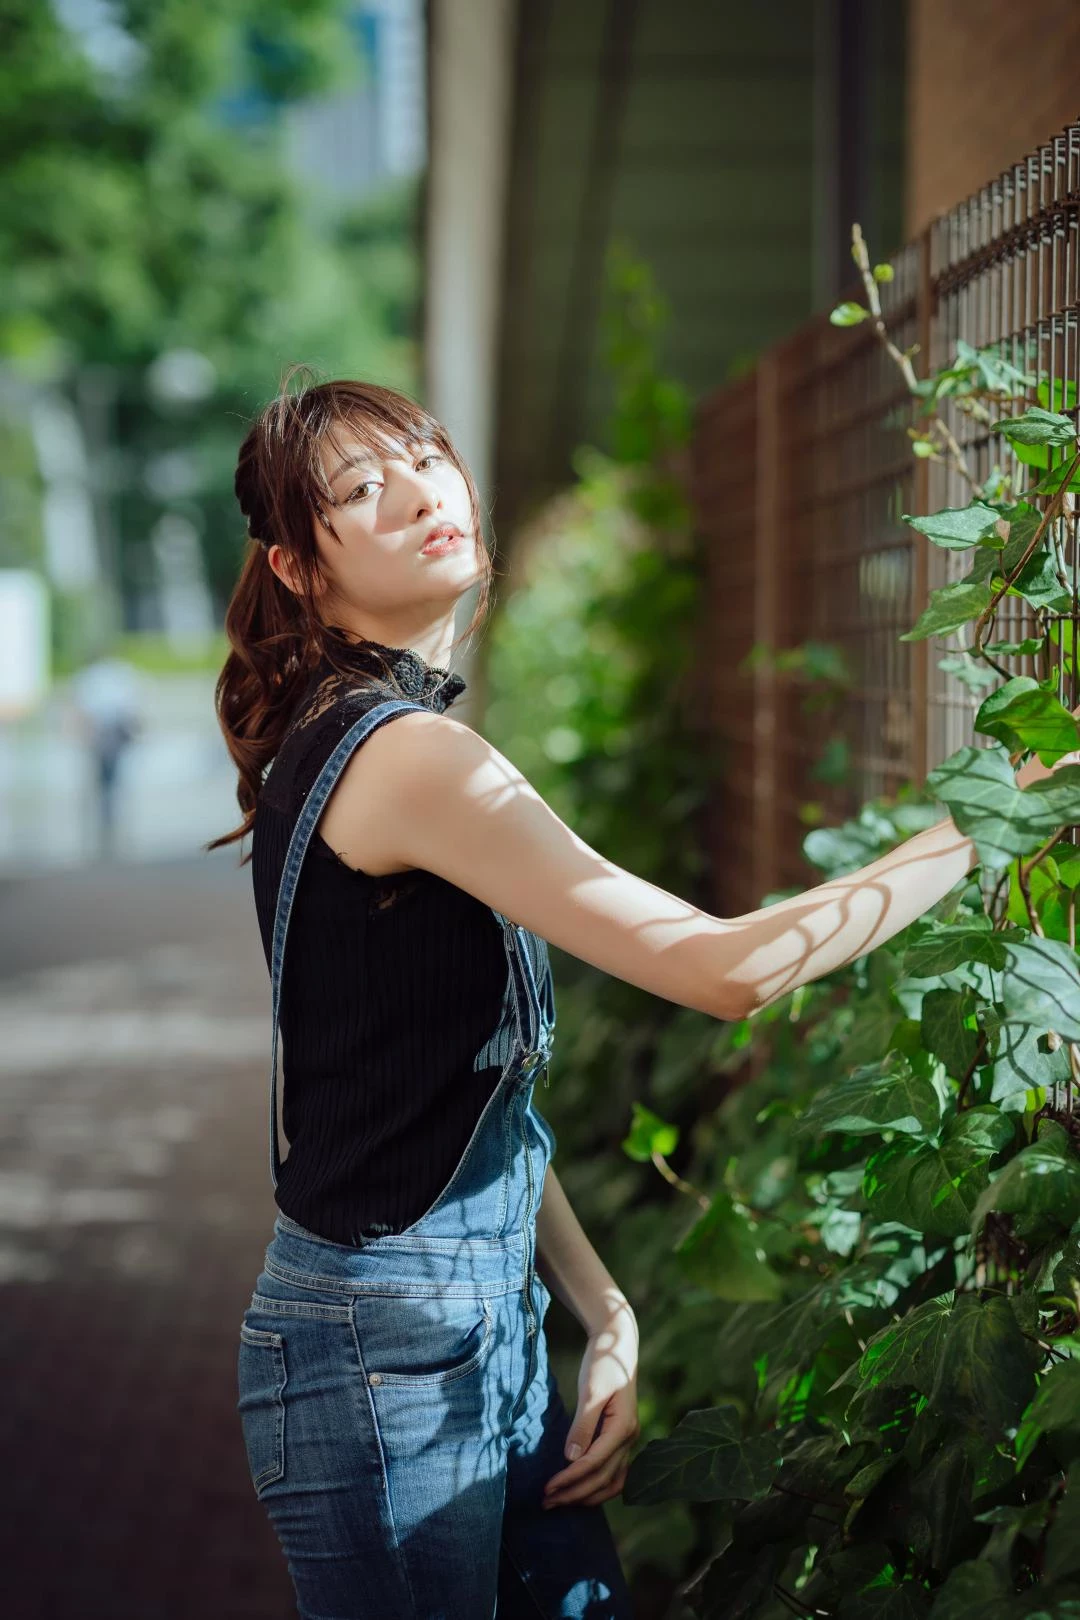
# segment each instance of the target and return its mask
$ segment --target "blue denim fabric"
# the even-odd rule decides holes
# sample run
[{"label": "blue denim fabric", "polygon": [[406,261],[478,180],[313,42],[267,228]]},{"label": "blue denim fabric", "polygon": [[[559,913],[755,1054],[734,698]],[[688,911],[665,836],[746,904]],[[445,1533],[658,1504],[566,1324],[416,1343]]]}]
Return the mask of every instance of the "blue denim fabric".
[{"label": "blue denim fabric", "polygon": [[[630,1599],[603,1506],[542,1508],[543,1485],[566,1464],[563,1447],[571,1420],[549,1368],[543,1320],[551,1296],[535,1269],[535,1217],[556,1136],[533,1105],[533,1081],[550,1056],[556,1013],[546,944],[496,911],[509,967],[502,1023],[493,1040],[505,1056],[502,1074],[446,1187],[422,1217],[401,1233],[364,1238],[356,1247],[337,1244],[308,1231],[279,1210],[250,1305],[243,1315],[238,1356],[239,1413],[252,1482],[278,1534],[305,1620],[632,1620]],[[326,799],[355,747],[392,711],[423,706],[397,699],[372,709],[341,740],[306,800],[288,851],[278,901],[272,961],[271,1176],[277,1181],[276,1078],[278,1005],[287,921],[303,857]]]}]

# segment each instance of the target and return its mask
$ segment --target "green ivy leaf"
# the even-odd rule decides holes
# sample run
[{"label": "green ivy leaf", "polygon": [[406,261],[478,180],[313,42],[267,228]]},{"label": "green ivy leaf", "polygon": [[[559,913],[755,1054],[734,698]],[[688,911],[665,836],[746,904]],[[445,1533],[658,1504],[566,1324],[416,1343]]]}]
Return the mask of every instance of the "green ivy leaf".
[{"label": "green ivy leaf", "polygon": [[989,583],[960,580],[933,591],[928,605],[912,630],[901,635],[898,639],[902,641],[917,641],[951,632],[978,618],[989,604],[991,592]]},{"label": "green ivy leaf", "polygon": [[953,1239],[968,1234],[976,1202],[988,1184],[990,1160],[1014,1140],[1014,1124],[993,1105],[980,1105],[948,1119],[939,1143],[873,1156],[867,1166],[863,1186],[874,1219],[899,1221],[920,1233]]},{"label": "green ivy leaf", "polygon": [[869,318],[869,311],[857,302],[847,301],[839,304],[831,312],[829,318],[831,323],[836,326],[845,327],[854,326]]},{"label": "green ivy leaf", "polygon": [[1044,1050],[1045,1034],[1035,1025],[1021,1026],[998,1021],[995,1027],[995,1048],[990,1070],[992,1078],[990,1100],[997,1104],[1019,1094],[1070,1080],[1070,1067],[1066,1047],[1061,1047],[1055,1052]]},{"label": "green ivy leaf", "polygon": [[655,1151],[667,1157],[678,1144],[679,1134],[678,1127],[665,1121],[645,1106],[636,1101],[631,1103],[632,1119],[630,1131],[621,1144],[622,1150],[631,1158],[640,1162],[649,1162]]},{"label": "green ivy leaf", "polygon": [[1031,543],[1042,522],[1042,514],[1039,508],[1027,501],[1022,501],[1007,509],[1003,514],[1008,520],[1008,537],[997,565],[1003,573],[1010,574],[1014,572]]},{"label": "green ivy leaf", "polygon": [[931,1610],[932,1620],[1009,1620],[1012,1614],[1011,1591],[1002,1585],[1000,1576],[991,1563],[983,1560],[972,1560],[955,1566],[939,1591]]},{"label": "green ivy leaf", "polygon": [[1051,1582],[1080,1571],[1080,1462],[1074,1461],[1068,1469],[1065,1495],[1058,1500],[1047,1539],[1042,1574],[1044,1579]]},{"label": "green ivy leaf", "polygon": [[880,1061],[894,1044],[893,1036],[901,1015],[890,988],[870,992],[861,1001],[858,1018],[853,1022],[851,1029],[840,1050],[839,1059],[844,1068],[850,1069],[858,1065]]},{"label": "green ivy leaf", "polygon": [[908,1060],[894,1053],[879,1063],[859,1066],[848,1076],[824,1088],[812,1101],[795,1127],[804,1132],[842,1131],[853,1135],[876,1134],[889,1129],[919,1138],[936,1132],[940,1118],[940,1106],[937,1094],[929,1081],[914,1072]]},{"label": "green ivy leaf", "polygon": [[739,1410],[733,1405],[690,1411],[666,1438],[650,1442],[632,1461],[623,1492],[624,1500],[632,1505],[647,1505],[672,1499],[690,1501],[751,1500],[766,1495],[782,1463],[782,1453],[776,1433],[743,1437]]},{"label": "green ivy leaf", "polygon": [[924,1506],[931,1529],[931,1564],[939,1571],[947,1570],[954,1558],[956,1549],[971,1524],[974,1468],[962,1435],[936,1450],[912,1487],[913,1498]]},{"label": "green ivy leaf", "polygon": [[958,991],[944,988],[929,991],[923,998],[921,1013],[921,1032],[923,1044],[945,1065],[947,1072],[955,1078],[963,1077],[974,1057],[979,1037],[977,1029],[969,1028],[966,1021],[974,1015],[976,1000],[973,990],[966,987]]},{"label": "green ivy leaf", "polygon": [[1069,890],[1080,888],[1080,848],[1066,841],[1056,847],[1051,851],[1057,867],[1057,880],[1062,887]]},{"label": "green ivy leaf", "polygon": [[974,1430],[968,1429],[965,1436],[965,1442],[973,1462],[974,1476],[972,1491],[973,1500],[977,1502],[983,1497],[993,1495],[1010,1484],[1014,1473],[1014,1462],[1008,1441],[992,1440]]},{"label": "green ivy leaf", "polygon": [[994,1211],[1024,1215],[1029,1224],[1035,1222],[1067,1231],[1080,1215],[1080,1162],[1072,1152],[1064,1132],[1041,1137],[1016,1154],[983,1192],[975,1205],[970,1226],[972,1236],[976,1234],[988,1214]]},{"label": "green ivy leaf", "polygon": [[[996,573],[1000,570],[1002,563],[1002,556],[992,548],[984,546],[975,550],[971,557],[969,570],[959,583],[968,585],[980,583],[990,586]],[[989,600],[989,589],[986,599]]]},{"label": "green ivy leaf", "polygon": [[949,973],[974,961],[995,969],[1003,969],[1006,963],[1005,932],[994,932],[988,917],[977,926],[972,920],[944,926],[936,923],[905,951],[902,962],[903,975],[918,978],[936,977]]},{"label": "green ivy leaf", "polygon": [[802,847],[803,853],[812,864],[832,875],[855,868],[876,857],[880,850],[880,838],[874,833],[852,821],[840,827],[816,828],[804,837]]},{"label": "green ivy leaf", "polygon": [[952,1313],[953,1302],[951,1296],[930,1300],[911,1311],[897,1322],[888,1324],[870,1339],[859,1363],[859,1373],[871,1388],[911,1386],[928,1396],[935,1382],[939,1357]]},{"label": "green ivy leaf", "polygon": [[953,675],[973,691],[978,691],[993,684],[997,678],[997,672],[987,664],[972,658],[967,652],[957,655],[949,655],[939,660],[937,667],[944,672]]},{"label": "green ivy leaf", "polygon": [[1001,1434],[1017,1424],[1035,1389],[1035,1375],[1028,1352],[1028,1345],[1005,1298],[994,1295],[982,1301],[973,1295],[959,1295],[942,1344],[935,1383],[930,1396],[931,1406],[943,1413],[953,1412],[959,1407],[976,1416],[983,1429]]},{"label": "green ivy leaf", "polygon": [[1001,353],[1001,345],[978,349],[959,338],[956,345],[956,365],[964,375],[970,374],[974,384],[987,392],[1018,396],[1036,384],[1035,376],[1017,367]]},{"label": "green ivy leaf", "polygon": [[994,430],[998,431],[1014,445],[1047,445],[1062,446],[1071,444],[1076,438],[1076,426],[1068,415],[1045,410],[1040,407],[1029,407],[1023,414],[1017,417],[1002,419],[992,425]]},{"label": "green ivy leaf", "polygon": [[773,1490],[767,1496],[748,1503],[736,1512],[731,1523],[732,1543],[741,1548],[751,1547],[757,1549],[785,1539],[801,1530],[813,1506],[811,1501]]},{"label": "green ivy leaf", "polygon": [[[1054,467],[1049,466],[1051,452],[1046,449],[1033,448],[1026,451],[1017,445],[1015,449],[1018,459],[1037,468],[1046,470],[1034,484],[1029,485],[1025,493],[1029,496],[1055,494],[1061,486],[1072,462],[1067,449]],[[1076,471],[1069,480],[1067,489],[1071,491],[1080,490],[1080,471]]]},{"label": "green ivy leaf", "polygon": [[844,1486],[845,1495],[862,1500],[869,1496],[876,1487],[897,1465],[901,1460],[900,1452],[896,1452],[876,1459],[858,1471]]},{"label": "green ivy leaf", "polygon": [[1054,826],[1066,827],[1080,823],[1080,765],[1060,766],[1051,776],[1041,779],[1023,790],[1024,796],[1040,806],[1052,831]]},{"label": "green ivy leaf", "polygon": [[919,1620],[928,1613],[930,1597],[925,1587],[914,1581],[907,1580],[898,1584],[872,1585],[858,1592],[842,1597],[837,1613],[840,1620]]},{"label": "green ivy leaf", "polygon": [[1046,378],[1040,378],[1036,385],[1036,397],[1043,408],[1057,413],[1074,410],[1077,404],[1078,384],[1073,380],[1056,379],[1052,382]]},{"label": "green ivy leaf", "polygon": [[[1068,938],[1068,927],[1059,873],[1052,855],[1046,855],[1028,874],[1027,887],[1033,909],[1041,924],[1043,933],[1049,938],[1064,939]],[[1006,915],[1010,921],[1023,928],[1030,927],[1026,901],[1020,885],[1018,863],[1011,867]]]},{"label": "green ivy leaf", "polygon": [[945,509],[925,516],[902,514],[902,520],[943,549],[960,551],[985,541],[997,542],[997,550],[1003,543],[998,538],[997,525],[1005,514],[981,501],[975,501],[965,508]]},{"label": "green ivy leaf", "polygon": [[974,839],[982,865],[999,870],[1017,856],[1033,853],[1058,828],[1080,819],[1080,766],[1063,766],[1051,777],[1024,790],[1017,788],[1015,774],[1003,745],[980,748],[965,746],[928,774],[927,789],[946,804],[959,829]]},{"label": "green ivy leaf", "polygon": [[1080,746],[1080,730],[1075,719],[1058,698],[1031,677],[1018,676],[1006,682],[984,700],[975,718],[975,729],[1000,741],[1011,751],[1021,748],[1037,752],[1043,764],[1052,765],[1064,755]]},{"label": "green ivy leaf", "polygon": [[1008,657],[1035,656],[1041,652],[1045,644],[1045,637],[1037,636],[1014,641],[1003,640],[984,644],[984,651],[994,657]]},{"label": "green ivy leaf", "polygon": [[1063,585],[1058,573],[1058,566],[1052,554],[1046,549],[1039,549],[1032,556],[1008,589],[1007,595],[1022,598],[1035,608],[1044,607],[1061,612],[1067,611],[1072,605],[1071,576],[1065,575],[1070,583]]},{"label": "green ivy leaf", "polygon": [[734,1301],[773,1301],[783,1297],[784,1289],[781,1280],[760,1255],[761,1242],[724,1192],[717,1192],[710,1206],[691,1227],[675,1248],[680,1271],[691,1280],[706,1288],[719,1298]]},{"label": "green ivy leaf", "polygon": [[1036,1395],[1023,1415],[1015,1440],[1017,1471],[1024,1466],[1042,1435],[1059,1431],[1071,1431],[1074,1437],[1080,1437],[1080,1360],[1054,1363],[1041,1379]]},{"label": "green ivy leaf", "polygon": [[1006,965],[1002,982],[1001,1004],[1006,1022],[1038,1026],[1042,1030],[1053,1030],[1065,1040],[1080,1040],[1080,958],[1067,942],[1033,936],[1017,941],[1006,942]]},{"label": "green ivy leaf", "polygon": [[692,1605],[692,1612],[703,1620],[753,1620],[773,1598],[773,1586],[785,1560],[785,1550],[782,1545],[770,1544],[756,1548],[731,1543],[708,1567],[704,1573],[685,1588],[685,1595]]}]

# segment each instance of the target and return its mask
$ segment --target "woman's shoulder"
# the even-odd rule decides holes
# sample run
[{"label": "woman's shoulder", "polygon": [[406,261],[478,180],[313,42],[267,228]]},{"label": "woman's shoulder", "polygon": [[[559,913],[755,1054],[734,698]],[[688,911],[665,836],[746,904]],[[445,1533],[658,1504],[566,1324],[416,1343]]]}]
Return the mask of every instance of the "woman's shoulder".
[{"label": "woman's shoulder", "polygon": [[338,743],[356,721],[378,705],[401,696],[388,681],[374,676],[357,678],[322,666],[315,670],[297,703],[259,793],[257,807],[267,805],[289,813],[303,802],[322,768]]}]

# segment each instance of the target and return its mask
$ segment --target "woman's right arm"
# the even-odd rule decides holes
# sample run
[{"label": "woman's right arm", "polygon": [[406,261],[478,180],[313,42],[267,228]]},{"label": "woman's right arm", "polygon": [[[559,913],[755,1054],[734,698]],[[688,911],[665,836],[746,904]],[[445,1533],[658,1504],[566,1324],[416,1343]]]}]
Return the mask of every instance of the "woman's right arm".
[{"label": "woman's right arm", "polygon": [[727,1021],[747,1017],[797,987],[833,971],[888,940],[939,900],[978,863],[973,844],[948,817],[861,869],[759,910],[729,919],[715,917],[607,860],[572,831],[509,760],[475,731],[445,714],[406,711],[378,729],[351,758],[324,811],[323,835],[357,867],[416,866],[432,871],[572,955],[665,999]]}]

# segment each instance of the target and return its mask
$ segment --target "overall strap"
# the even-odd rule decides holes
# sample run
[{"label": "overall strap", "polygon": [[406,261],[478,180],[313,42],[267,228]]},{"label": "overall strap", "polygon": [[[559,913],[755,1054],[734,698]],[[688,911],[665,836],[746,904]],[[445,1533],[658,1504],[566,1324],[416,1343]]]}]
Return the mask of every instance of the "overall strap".
[{"label": "overall strap", "polygon": [[280,1001],[286,936],[292,907],[304,858],[316,825],[329,796],[356,747],[390,715],[409,710],[431,713],[423,704],[401,699],[391,699],[374,706],[346,732],[322,767],[306,798],[291,835],[281,875],[276,904],[272,945],[271,978],[272,1002],[272,1043],[270,1073],[270,1166],[272,1183],[276,1190],[281,1165],[277,1125],[277,1071]]},{"label": "overall strap", "polygon": [[501,923],[515,997],[515,1009],[522,1071],[528,1075],[543,1065],[547,1084],[546,1066],[551,1054],[555,1023],[554,996],[546,945],[538,936],[492,908],[494,916]]}]

